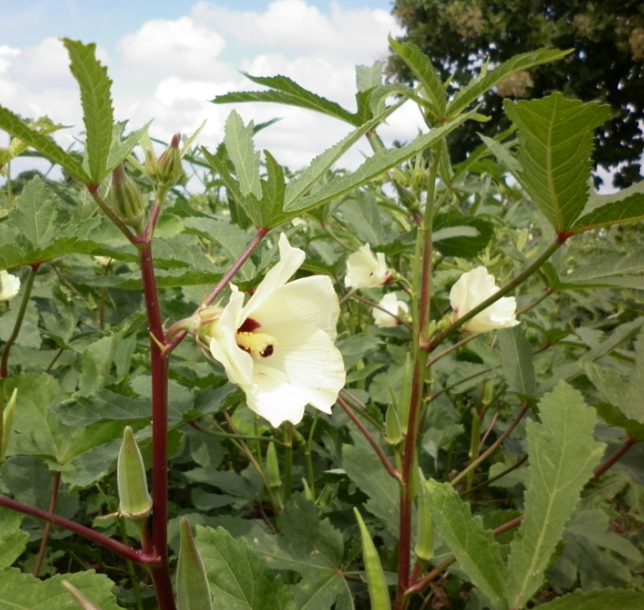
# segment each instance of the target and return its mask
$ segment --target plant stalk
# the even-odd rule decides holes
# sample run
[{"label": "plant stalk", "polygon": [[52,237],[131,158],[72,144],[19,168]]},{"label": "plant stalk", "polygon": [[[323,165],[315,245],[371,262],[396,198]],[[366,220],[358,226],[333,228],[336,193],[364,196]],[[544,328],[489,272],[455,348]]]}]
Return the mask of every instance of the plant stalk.
[{"label": "plant stalk", "polygon": [[21,328],[29,301],[35,278],[41,263],[36,263],[31,266],[30,273],[26,282],[22,298],[12,333],[7,340],[3,349],[0,359],[0,379],[5,379],[8,375],[8,360],[10,351],[18,336]]},{"label": "plant stalk", "polygon": [[167,358],[161,348],[164,344],[164,334],[156,283],[152,253],[152,244],[148,241],[138,245],[143,287],[150,339],[150,350],[152,397],[152,496],[153,502],[152,525],[152,545],[155,553],[160,559],[160,565],[150,571],[161,610],[176,610],[168,563],[167,529],[168,513],[168,448],[167,443],[168,375]]}]

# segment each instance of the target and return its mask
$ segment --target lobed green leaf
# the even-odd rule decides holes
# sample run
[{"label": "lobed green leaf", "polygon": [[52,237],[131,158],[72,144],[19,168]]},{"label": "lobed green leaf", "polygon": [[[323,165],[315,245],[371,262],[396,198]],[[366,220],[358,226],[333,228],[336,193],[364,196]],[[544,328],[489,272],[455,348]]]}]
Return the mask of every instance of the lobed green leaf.
[{"label": "lobed green leaf", "polygon": [[539,404],[541,423],[528,420],[527,429],[530,480],[531,484],[525,495],[524,519],[512,542],[508,566],[509,579],[507,591],[507,599],[509,608],[521,608],[527,603],[543,581],[544,573],[563,531],[579,500],[581,490],[590,477],[604,450],[604,445],[595,441],[593,435],[596,419],[595,411],[586,405],[581,394],[561,381],[553,391],[544,396]]},{"label": "lobed green leaf", "polygon": [[533,201],[556,231],[561,232],[569,230],[582,211],[588,199],[591,164],[593,130],[608,119],[609,107],[565,99],[559,92],[543,99],[515,103],[506,101],[504,106],[508,116],[518,128],[519,144],[518,160],[521,167],[514,170],[517,177]]},{"label": "lobed green leaf", "polygon": [[394,52],[400,56],[410,69],[421,85],[431,103],[434,119],[444,117],[447,106],[447,98],[444,86],[438,74],[434,68],[429,57],[425,54],[414,44],[410,42],[400,42],[390,37],[389,43]]},{"label": "lobed green leaf", "polygon": [[83,111],[83,116],[86,132],[86,160],[89,176],[92,183],[96,185],[100,184],[109,171],[108,164],[108,158],[112,144],[112,133],[114,122],[111,94],[111,86],[112,82],[107,75],[107,69],[95,58],[96,46],[93,42],[87,45],[64,37],[63,42],[68,51],[71,62],[70,69],[80,86]]},{"label": "lobed green leaf", "polygon": [[460,112],[501,81],[516,72],[528,69],[535,66],[561,59],[569,54],[572,50],[543,49],[538,50],[518,55],[508,60],[493,70],[484,72],[458,91],[447,107],[447,113],[452,116]]},{"label": "lobed green leaf", "polygon": [[271,102],[300,107],[323,113],[356,126],[360,125],[354,115],[343,108],[338,104],[305,89],[289,78],[281,75],[270,77],[258,77],[243,73],[248,79],[256,83],[270,88],[270,91],[242,92],[230,93],[218,96],[211,101],[216,104],[260,101]]},{"label": "lobed green leaf", "polygon": [[297,610],[292,595],[280,579],[275,579],[268,568],[259,560],[245,539],[234,540],[227,531],[220,527],[216,529],[197,526],[196,547],[202,558],[210,585],[215,608],[221,607],[230,610]]},{"label": "lobed green leaf", "polygon": [[23,141],[27,145],[32,147],[37,150],[54,163],[57,163],[82,182],[86,184],[90,183],[91,179],[83,168],[78,159],[65,151],[51,139],[42,133],[32,129],[15,114],[4,107],[0,106],[0,128]]},{"label": "lobed green leaf", "polygon": [[234,166],[239,182],[241,193],[243,197],[253,196],[259,200],[262,196],[260,177],[260,165],[259,152],[255,151],[252,138],[253,132],[253,121],[245,126],[238,112],[232,111],[227,119],[225,127],[225,136],[224,140],[228,154]]}]

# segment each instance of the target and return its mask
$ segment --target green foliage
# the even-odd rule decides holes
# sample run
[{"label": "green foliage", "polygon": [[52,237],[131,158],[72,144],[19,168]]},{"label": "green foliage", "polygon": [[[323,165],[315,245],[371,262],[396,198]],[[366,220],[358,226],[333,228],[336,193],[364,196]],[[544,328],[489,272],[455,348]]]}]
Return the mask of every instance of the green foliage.
[{"label": "green foliage", "polygon": [[[590,192],[592,131],[606,119],[606,108],[553,95],[543,100],[506,104],[515,127],[489,139],[462,164],[451,166],[447,143],[469,127],[485,131],[484,118],[470,105],[526,68],[567,55],[562,51],[538,49],[481,69],[455,90],[437,65],[410,42],[391,42],[418,80],[418,88],[382,84],[382,63],[356,68],[356,113],[312,93],[285,77],[250,77],[268,91],[224,95],[214,101],[275,101],[322,112],[352,125],[352,132],[294,174],[252,143],[259,128],[280,129],[274,121],[256,126],[231,113],[222,143],[196,149],[195,135],[173,149],[185,166],[202,187],[164,187],[131,153],[138,140],[150,150],[146,127],[125,137],[125,123],[114,124],[108,74],[96,59],[94,46],[66,40],[80,88],[87,133],[84,151],[64,152],[47,137],[57,126],[51,120],[24,121],[0,107],[0,126],[15,136],[0,162],[10,162],[30,146],[62,166],[68,178],[55,181],[27,174],[0,190],[0,270],[4,272],[0,305],[0,413],[16,391],[13,418],[1,416],[0,487],[0,608],[75,607],[61,580],[66,579],[97,607],[173,610],[174,587],[180,608],[348,610],[395,607],[419,610],[434,602],[458,608],[607,607],[611,598],[628,608],[641,602],[642,445],[644,422],[639,400],[644,362],[642,302],[644,259],[639,225],[644,191],[638,185],[607,196]],[[449,294],[463,273],[484,266],[507,300],[493,304],[487,333],[461,332]],[[96,203],[108,197],[108,172],[123,160],[144,209],[137,237],[120,230]],[[432,128],[399,147],[386,147],[379,136],[380,125],[404,103],[417,105]],[[291,411],[277,429],[247,407],[258,395],[283,414],[300,390],[310,403],[300,421]],[[280,297],[232,322],[238,308],[280,276],[291,284]],[[343,155],[364,136],[374,151],[354,172],[338,169]],[[338,394],[323,389],[330,354],[346,367],[346,387]],[[212,358],[222,344],[252,372],[247,384]],[[302,266],[278,264],[280,233],[305,254]],[[155,509],[136,524],[118,517],[118,510],[148,512],[148,481]],[[295,313],[326,328],[299,334]],[[131,472],[121,449],[124,427],[135,460]],[[468,293],[473,308],[489,293],[489,285]],[[251,339],[271,343],[271,354],[247,348]],[[347,287],[346,278],[357,259],[363,268],[351,270],[363,285]],[[288,318],[271,328],[270,313]],[[193,547],[188,521],[198,528]]]},{"label": "green foliage", "polygon": [[[78,610],[77,604],[61,583],[63,577],[58,575],[46,581],[39,580],[30,575],[21,573],[14,569],[8,569],[0,572],[0,608],[7,609],[34,609],[46,607],[57,610]],[[104,610],[118,610],[119,607],[111,591],[114,584],[106,577],[92,571],[66,575],[64,579],[73,585],[91,601]]]},{"label": "green foliage", "polygon": [[492,533],[484,528],[480,517],[472,517],[469,506],[459,499],[458,495],[449,484],[442,484],[430,480],[426,485],[428,493],[427,498],[436,530],[457,559],[459,567],[467,574],[473,584],[481,590],[491,602],[494,608],[504,608],[503,604],[508,576],[506,568],[502,561],[499,544],[494,540]]},{"label": "green foliage", "polygon": [[296,608],[291,595],[284,584],[273,578],[269,570],[254,554],[247,542],[234,540],[223,528],[213,529],[198,526],[196,544],[204,563],[212,594],[215,607],[224,606],[233,610],[242,610],[249,609],[292,610]]},{"label": "green foliage", "polygon": [[559,383],[553,391],[542,399],[539,404],[540,424],[528,422],[527,436],[530,459],[530,487],[526,493],[524,519],[510,546],[511,550],[508,563],[509,575],[507,598],[511,608],[524,606],[540,585],[545,571],[565,525],[579,500],[579,494],[583,486],[589,479],[603,452],[603,445],[594,441],[592,435],[595,424],[594,412],[585,404],[581,395],[564,383]]}]

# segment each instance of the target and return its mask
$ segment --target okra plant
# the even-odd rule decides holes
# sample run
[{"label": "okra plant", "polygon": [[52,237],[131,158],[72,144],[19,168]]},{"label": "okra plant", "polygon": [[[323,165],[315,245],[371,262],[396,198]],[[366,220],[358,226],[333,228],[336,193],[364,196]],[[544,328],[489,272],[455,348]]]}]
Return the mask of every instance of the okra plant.
[{"label": "okra plant", "polygon": [[[545,62],[564,61],[568,51],[545,49],[482,68],[463,89],[441,82],[429,59],[410,43],[390,42],[417,79],[413,85],[383,83],[382,63],[357,67],[355,112],[311,92],[284,76],[248,78],[264,89],[218,96],[212,103],[266,102],[299,106],[349,123],[351,133],[295,174],[253,144],[255,131],[279,126],[246,124],[235,110],[226,121],[224,142],[205,141],[196,134],[176,135],[159,156],[145,127],[115,123],[107,71],[95,57],[95,45],[64,39],[83,107],[84,148],[65,150],[54,141],[55,117],[22,118],[0,105],[0,127],[11,136],[0,162],[5,178],[0,205],[0,608],[209,610],[314,610],[462,608],[476,610],[643,608],[644,485],[642,385],[644,381],[644,250],[637,222],[644,217],[644,182],[614,194],[598,194],[591,185],[593,133],[610,117],[607,107],[575,101],[555,92],[545,99],[504,102],[511,129],[482,143],[462,164],[450,162],[450,134],[468,121],[485,122],[476,104],[505,78]],[[404,104],[416,105],[428,128],[409,143],[387,148],[378,128]],[[11,160],[30,149],[63,169],[62,179],[12,179]],[[374,152],[353,172],[340,170],[344,153],[365,137]]]}]

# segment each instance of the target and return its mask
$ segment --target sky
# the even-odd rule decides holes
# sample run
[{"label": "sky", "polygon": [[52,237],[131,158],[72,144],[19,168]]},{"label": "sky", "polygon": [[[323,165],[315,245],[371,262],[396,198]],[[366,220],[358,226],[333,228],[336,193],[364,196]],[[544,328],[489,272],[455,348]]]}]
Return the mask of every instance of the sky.
[{"label": "sky", "polygon": [[[129,120],[128,129],[138,129],[153,118],[149,135],[167,142],[173,133],[191,134],[207,118],[207,123],[197,142],[212,150],[222,141],[225,120],[232,108],[238,111],[246,123],[252,119],[257,124],[277,117],[282,120],[256,135],[257,149],[267,148],[278,161],[293,170],[305,167],[309,161],[346,135],[351,127],[338,121],[310,111],[273,104],[216,105],[209,102],[217,95],[232,91],[261,89],[239,72],[260,76],[286,75],[303,86],[354,111],[355,107],[355,65],[370,65],[387,57],[387,36],[403,34],[392,15],[390,0],[345,0],[336,3],[323,0],[180,1],[154,0],[112,0],[108,3],[89,0],[0,0],[0,104],[30,119],[47,114],[53,121],[72,127],[55,135],[60,145],[69,146],[82,129],[82,116],[77,84],[68,70],[69,59],[59,38],[65,37],[97,44],[97,56],[105,64],[114,83],[112,89],[116,120]],[[416,108],[403,106],[379,131],[385,142],[412,140],[423,123]],[[339,163],[343,167],[354,169],[371,149],[362,141]],[[17,160],[11,170],[14,175],[34,160]],[[8,142],[0,133],[0,147]]]}]

